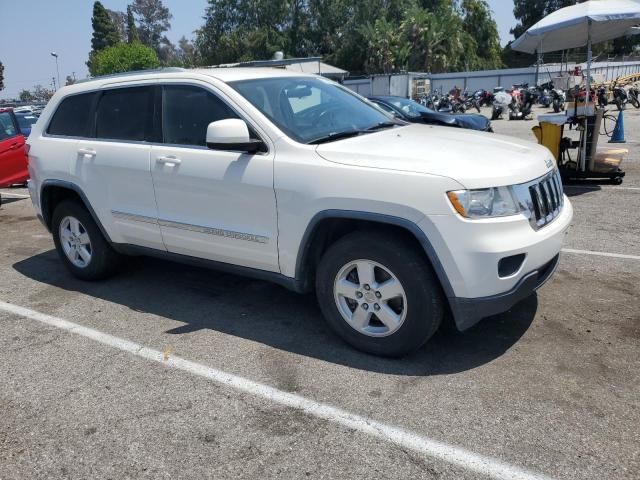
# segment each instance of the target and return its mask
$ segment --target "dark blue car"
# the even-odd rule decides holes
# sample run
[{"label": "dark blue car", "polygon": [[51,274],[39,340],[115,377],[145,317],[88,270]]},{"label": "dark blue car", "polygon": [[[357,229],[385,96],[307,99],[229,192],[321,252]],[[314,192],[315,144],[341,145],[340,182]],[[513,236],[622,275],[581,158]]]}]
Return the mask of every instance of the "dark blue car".
[{"label": "dark blue car", "polygon": [[368,99],[384,110],[403,120],[413,123],[422,123],[456,127],[481,131],[493,132],[491,122],[485,116],[478,114],[454,114],[438,112],[430,109],[412,100],[401,97],[393,96],[373,96]]},{"label": "dark blue car", "polygon": [[18,123],[20,129],[22,133],[27,138],[31,132],[32,125],[36,123],[39,118],[30,113],[15,113]]}]

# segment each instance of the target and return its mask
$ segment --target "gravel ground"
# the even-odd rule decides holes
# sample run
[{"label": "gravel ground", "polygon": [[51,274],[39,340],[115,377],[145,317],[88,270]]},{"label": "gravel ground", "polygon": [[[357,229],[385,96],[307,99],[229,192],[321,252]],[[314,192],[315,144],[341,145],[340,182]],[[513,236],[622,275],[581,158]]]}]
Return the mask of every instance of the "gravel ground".
[{"label": "gravel ground", "polygon": [[[637,479],[640,466],[640,259],[563,253],[557,274],[549,284],[505,314],[489,318],[464,334],[441,332],[418,353],[397,361],[363,355],[342,344],[325,326],[313,297],[302,297],[267,283],[149,259],[133,259],[120,275],[104,283],[83,283],[69,276],[58,260],[49,234],[37,221],[24,189],[9,189],[0,210],[0,300],[58,317],[179,357],[341,409],[557,479]],[[122,351],[0,309],[0,479],[99,478],[364,478],[484,479],[472,471],[341,425]],[[576,212],[565,248],[640,257],[640,110],[625,111],[628,156],[623,167],[628,173],[622,187],[594,183],[566,187]],[[495,132],[532,140],[533,121],[494,121]]]}]

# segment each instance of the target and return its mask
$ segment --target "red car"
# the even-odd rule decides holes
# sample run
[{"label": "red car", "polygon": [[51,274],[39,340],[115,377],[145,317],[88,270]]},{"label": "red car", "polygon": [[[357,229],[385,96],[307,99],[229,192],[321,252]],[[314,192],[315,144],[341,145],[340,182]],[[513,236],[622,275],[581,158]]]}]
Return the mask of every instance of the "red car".
[{"label": "red car", "polygon": [[25,183],[29,177],[27,166],[27,156],[25,142],[25,138],[21,132],[16,118],[12,108],[0,108],[0,188],[5,188],[11,185],[16,184]]}]

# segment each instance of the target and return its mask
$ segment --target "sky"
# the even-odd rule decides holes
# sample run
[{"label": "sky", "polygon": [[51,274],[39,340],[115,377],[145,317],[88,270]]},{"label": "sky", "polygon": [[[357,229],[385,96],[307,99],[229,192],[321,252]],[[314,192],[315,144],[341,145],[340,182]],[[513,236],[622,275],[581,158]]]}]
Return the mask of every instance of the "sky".
[{"label": "sky", "polygon": [[[92,31],[91,20],[93,0],[0,0],[0,20],[3,40],[0,44],[0,59],[5,67],[5,89],[0,92],[0,98],[15,98],[22,89],[31,89],[38,83],[51,89],[53,76],[57,76],[55,59],[50,53],[57,52],[61,81],[63,85],[67,75],[75,74],[76,78],[85,78],[88,73],[85,63],[88,56]],[[163,0],[173,15],[172,27],[167,35],[174,44],[183,35],[190,39],[194,37],[194,31],[202,25],[207,0]],[[503,46],[511,39],[509,31],[516,23],[512,13],[513,3],[509,0],[488,0],[499,28]],[[124,11],[129,0],[101,0],[107,9]]]}]

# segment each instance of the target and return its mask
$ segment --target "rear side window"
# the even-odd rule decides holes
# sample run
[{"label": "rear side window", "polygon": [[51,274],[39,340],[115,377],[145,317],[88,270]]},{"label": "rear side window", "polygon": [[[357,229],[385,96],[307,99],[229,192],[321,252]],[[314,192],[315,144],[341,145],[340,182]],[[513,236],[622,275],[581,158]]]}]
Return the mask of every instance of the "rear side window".
[{"label": "rear side window", "polygon": [[109,90],[103,92],[98,104],[96,118],[96,138],[136,141],[145,141],[151,135],[153,124],[153,91],[151,87],[134,87]]},{"label": "rear side window", "polygon": [[54,135],[60,135],[76,137],[93,137],[93,105],[96,92],[75,95],[65,98],[59,105],[53,116],[46,133]]},{"label": "rear side window", "polygon": [[164,143],[181,145],[206,146],[206,133],[209,123],[220,120],[232,118],[239,118],[237,114],[215,95],[201,88],[190,86],[182,86],[177,85],[163,87],[164,92],[163,127]]},{"label": "rear side window", "polygon": [[8,112],[2,112],[0,115],[0,141],[13,137],[17,135],[17,130],[11,114]]}]

